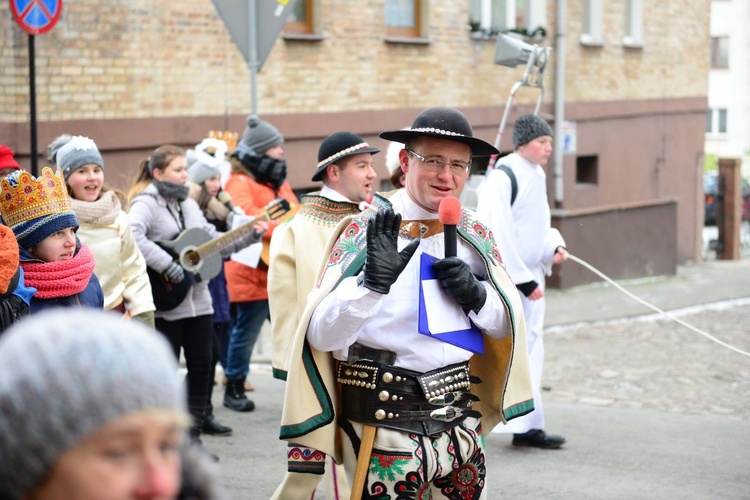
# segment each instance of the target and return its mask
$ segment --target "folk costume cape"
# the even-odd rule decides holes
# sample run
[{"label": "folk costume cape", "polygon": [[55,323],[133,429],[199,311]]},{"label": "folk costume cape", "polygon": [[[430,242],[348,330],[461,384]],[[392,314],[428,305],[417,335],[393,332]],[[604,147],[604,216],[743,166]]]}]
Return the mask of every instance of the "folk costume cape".
[{"label": "folk costume cape", "polygon": [[[344,278],[358,274],[366,261],[366,224],[378,210],[392,207],[388,199],[393,193],[383,195],[377,194],[370,208],[356,217],[348,217],[340,222],[328,243],[327,252],[330,256],[327,263],[322,267],[317,284],[308,297],[308,302],[294,337],[291,358],[299,361],[289,367],[282,418],[280,438],[321,451],[333,457],[338,464],[344,462],[337,438],[337,418],[340,413],[334,360],[331,353],[318,351],[310,346],[306,339],[307,327],[313,312],[319,303]],[[471,372],[482,379],[483,383],[472,385],[472,391],[481,398],[473,407],[482,413],[482,426],[486,434],[497,424],[533,411],[533,404],[526,346],[526,336],[520,297],[503,266],[491,234],[471,211],[464,210],[458,228],[459,237],[477,252],[485,264],[492,288],[498,293],[506,308],[511,332],[509,336],[502,339],[493,339],[484,335],[485,354],[471,357]]]},{"label": "folk costume cape", "polygon": [[349,202],[335,201],[315,193],[302,196],[302,205],[294,217],[276,228],[271,244],[268,280],[269,305],[273,320],[272,325],[273,353],[272,360],[273,374],[275,378],[285,380],[291,363],[291,347],[297,325],[303,314],[309,292],[314,288],[319,268],[325,263],[327,243],[338,224],[345,217],[359,214],[358,204]]}]

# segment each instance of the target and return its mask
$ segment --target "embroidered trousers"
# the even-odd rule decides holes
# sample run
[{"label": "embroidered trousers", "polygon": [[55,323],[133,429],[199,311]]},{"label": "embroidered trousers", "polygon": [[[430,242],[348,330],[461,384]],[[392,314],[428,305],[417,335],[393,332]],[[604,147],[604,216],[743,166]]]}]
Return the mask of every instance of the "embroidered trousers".
[{"label": "embroidered trousers", "polygon": [[[484,441],[480,420],[468,417],[464,422],[449,430],[434,436],[424,436],[378,427],[372,452],[363,498],[389,498],[393,500],[421,500],[434,499],[477,500],[486,498],[484,491],[486,476]],[[344,449],[344,465],[351,486],[356,464],[363,424],[344,420],[339,423]]]}]

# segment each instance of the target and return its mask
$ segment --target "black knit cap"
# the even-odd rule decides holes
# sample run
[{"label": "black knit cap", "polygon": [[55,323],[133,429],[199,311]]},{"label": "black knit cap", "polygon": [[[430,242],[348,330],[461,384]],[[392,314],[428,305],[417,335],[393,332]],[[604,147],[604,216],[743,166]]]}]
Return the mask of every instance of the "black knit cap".
[{"label": "black knit cap", "polygon": [[447,139],[469,145],[473,156],[490,156],[500,153],[495,147],[480,139],[473,137],[473,130],[466,116],[456,109],[445,107],[433,107],[424,111],[417,116],[410,129],[381,132],[380,137],[387,140],[403,143],[410,139],[425,136]]},{"label": "black knit cap", "polygon": [[335,163],[339,160],[348,156],[365,153],[377,154],[380,150],[378,148],[372,147],[359,136],[351,132],[341,131],[333,134],[326,138],[321,144],[319,148],[317,169],[312,177],[312,181],[320,181],[328,165]]},{"label": "black knit cap", "polygon": [[518,149],[518,147],[524,145],[541,136],[554,136],[550,126],[547,122],[535,115],[531,114],[521,116],[517,119],[514,125],[513,138],[514,149]]}]

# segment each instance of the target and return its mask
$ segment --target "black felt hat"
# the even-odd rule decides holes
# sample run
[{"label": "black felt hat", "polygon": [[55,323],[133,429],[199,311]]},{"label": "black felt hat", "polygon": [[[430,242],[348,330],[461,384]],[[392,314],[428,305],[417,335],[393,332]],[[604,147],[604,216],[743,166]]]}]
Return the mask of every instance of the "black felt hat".
[{"label": "black felt hat", "polygon": [[360,137],[354,133],[342,131],[334,133],[325,139],[321,144],[319,148],[317,169],[312,177],[312,181],[320,181],[327,166],[345,157],[352,155],[366,153],[376,154],[380,151],[378,148],[372,147]]},{"label": "black felt hat", "polygon": [[381,132],[380,137],[387,140],[404,143],[410,139],[425,136],[441,138],[458,142],[469,145],[473,156],[488,156],[500,153],[496,148],[483,140],[473,137],[473,130],[466,116],[456,109],[445,107],[433,107],[424,111],[417,116],[410,129]]}]

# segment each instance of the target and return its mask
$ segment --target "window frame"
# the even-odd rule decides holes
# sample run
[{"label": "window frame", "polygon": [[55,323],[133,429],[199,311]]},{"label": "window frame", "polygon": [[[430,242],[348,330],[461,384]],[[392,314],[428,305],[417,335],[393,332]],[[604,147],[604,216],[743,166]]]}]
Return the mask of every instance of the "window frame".
[{"label": "window frame", "polygon": [[[711,37],[710,60],[710,65],[711,69],[729,69],[729,36],[725,35]],[[725,61],[722,61],[721,54],[721,43],[723,40],[726,44],[726,52]]]},{"label": "window frame", "polygon": [[315,10],[314,5],[314,0],[297,0],[298,3],[304,3],[306,15],[306,22],[286,22],[283,28],[284,33],[295,34],[315,34],[314,14]]},{"label": "window frame", "polygon": [[604,45],[603,30],[603,0],[585,0],[584,4],[583,23],[582,32],[579,39],[580,44],[587,46],[591,46],[596,47]]},{"label": "window frame", "polygon": [[[723,138],[727,136],[728,130],[728,108],[723,107],[721,108],[709,108],[707,112],[706,123],[707,127],[706,134],[709,138]],[[721,129],[723,124],[723,131]]]},{"label": "window frame", "polygon": [[643,0],[627,0],[627,7],[625,27],[625,34],[622,40],[623,45],[628,48],[643,48],[644,44],[644,11]]},{"label": "window frame", "polygon": [[[422,12],[423,8],[422,4],[422,0],[414,0],[414,27],[391,27],[387,25],[387,15],[384,16],[386,33],[386,37],[398,39],[415,38],[422,38],[423,34],[422,29]],[[386,9],[387,7],[387,0],[383,4]]]}]

